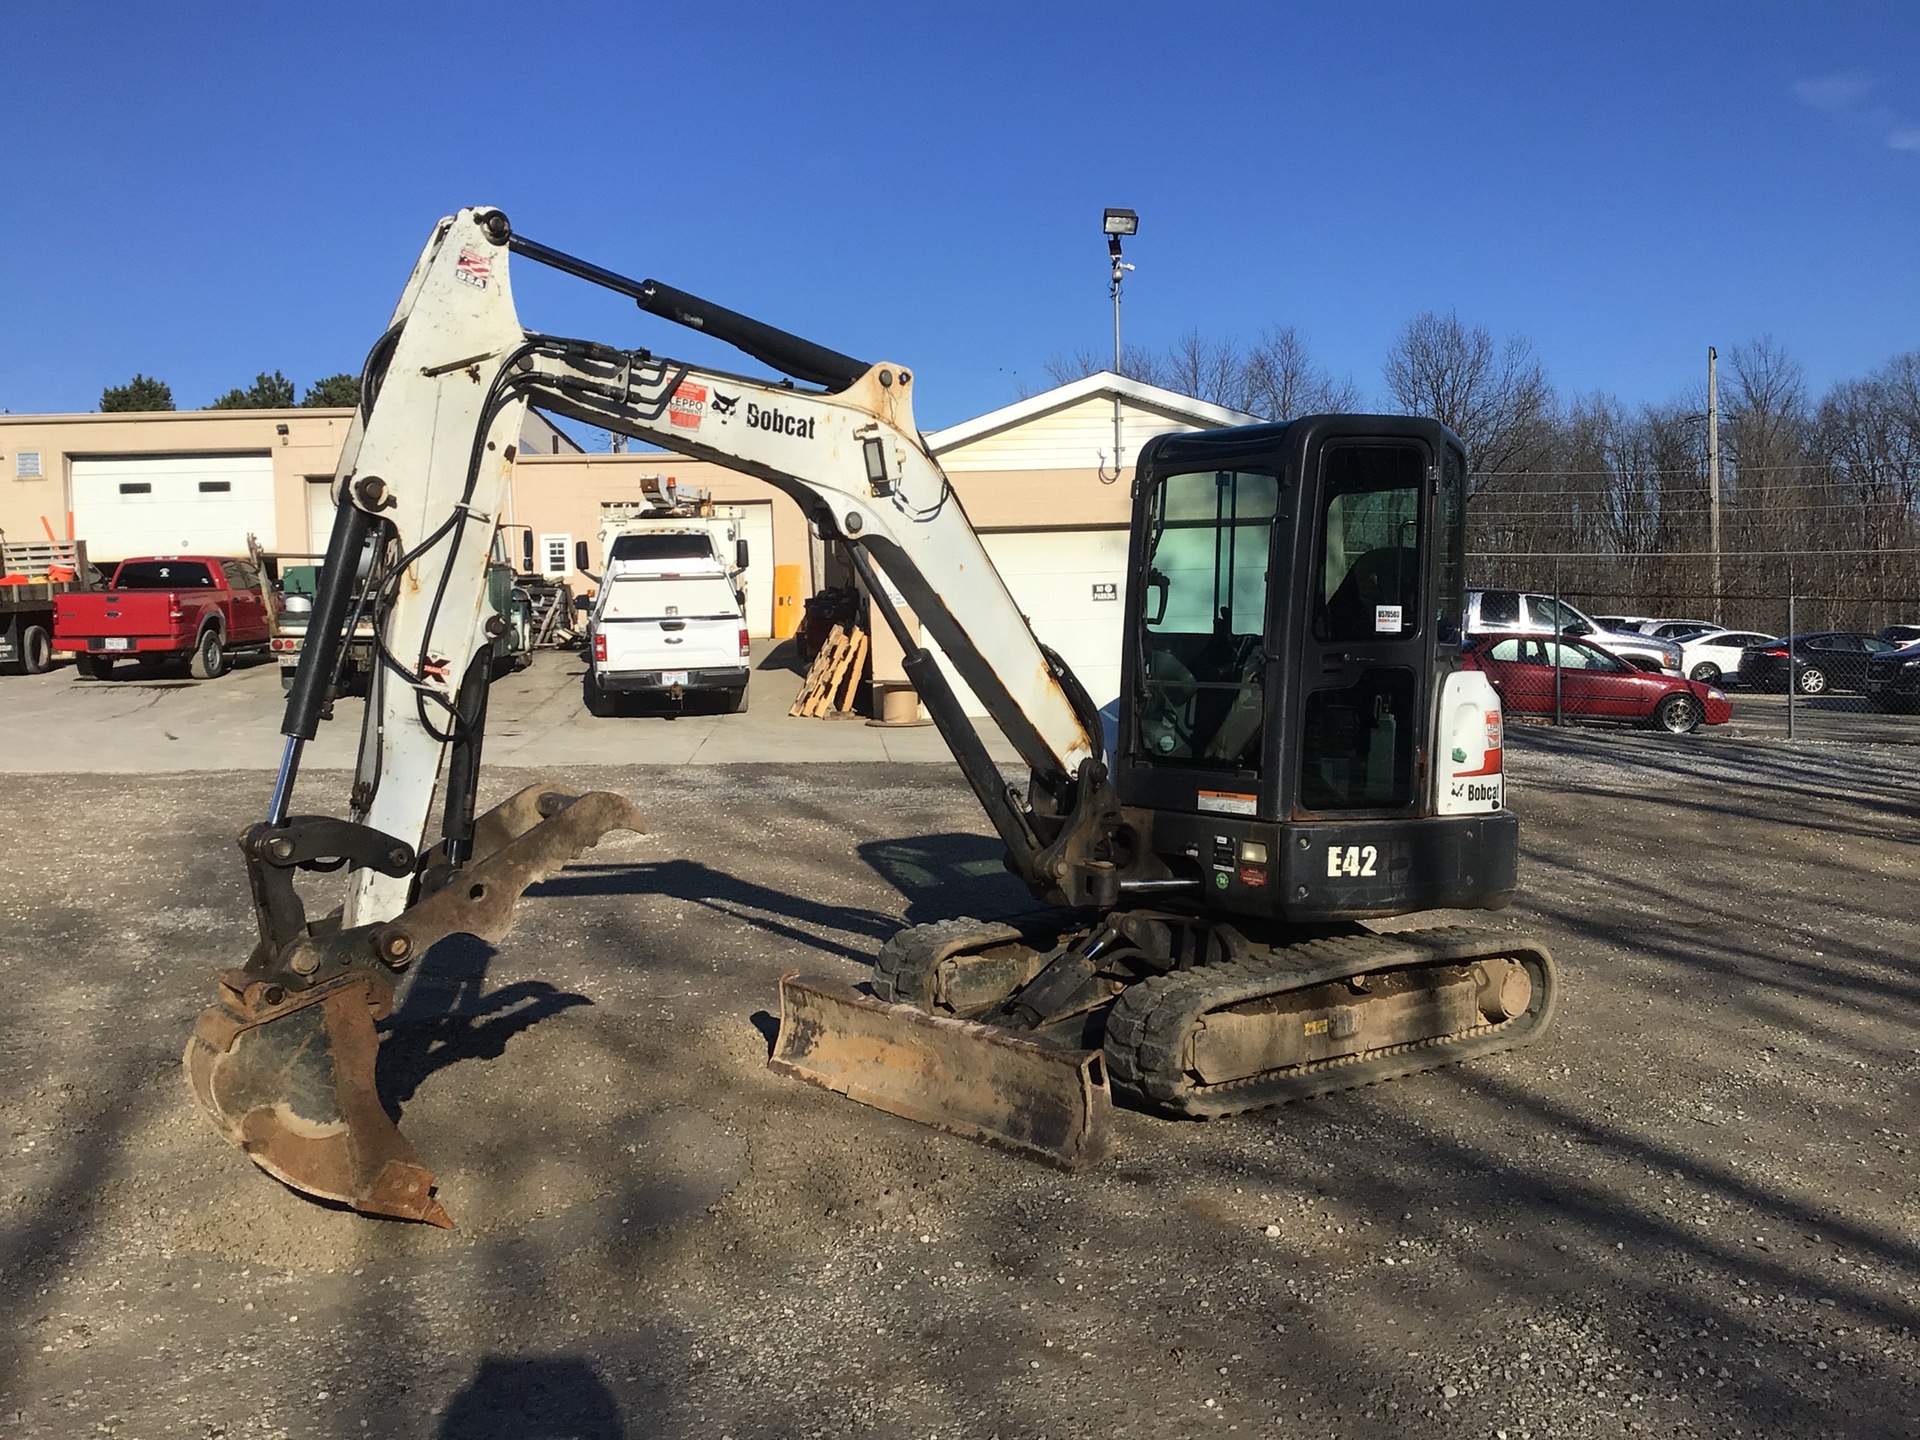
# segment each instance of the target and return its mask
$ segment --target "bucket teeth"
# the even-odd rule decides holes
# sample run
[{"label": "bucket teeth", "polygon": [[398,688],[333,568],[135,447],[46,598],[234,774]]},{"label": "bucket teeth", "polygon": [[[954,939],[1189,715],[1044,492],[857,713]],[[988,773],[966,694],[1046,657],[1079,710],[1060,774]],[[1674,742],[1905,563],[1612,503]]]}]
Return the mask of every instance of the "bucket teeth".
[{"label": "bucket teeth", "polygon": [[[433,1194],[434,1176],[386,1112],[377,1092],[378,1021],[392,1008],[392,986],[373,956],[401,969],[449,934],[466,934],[497,943],[510,931],[521,894],[614,830],[644,831],[641,813],[622,796],[539,785],[523,790],[476,822],[474,862],[455,872],[440,849],[424,858],[421,898],[389,923],[312,933],[219,978],[220,1002],[200,1015],[183,1059],[191,1092],[218,1131],[269,1173],[297,1190],[365,1212],[450,1227],[453,1221]],[[319,984],[273,983],[277,965],[296,950],[313,961],[301,974],[319,973]]]},{"label": "bucket teeth", "polygon": [[273,1007],[257,999],[254,986],[235,986],[233,976],[222,979],[222,1003],[201,1014],[183,1059],[192,1093],[218,1130],[262,1168],[295,1189],[369,1213],[452,1227],[451,1218],[433,1194],[434,1176],[387,1115],[374,1086],[378,1038],[373,1023],[391,1008],[391,992],[382,976],[362,971]]}]

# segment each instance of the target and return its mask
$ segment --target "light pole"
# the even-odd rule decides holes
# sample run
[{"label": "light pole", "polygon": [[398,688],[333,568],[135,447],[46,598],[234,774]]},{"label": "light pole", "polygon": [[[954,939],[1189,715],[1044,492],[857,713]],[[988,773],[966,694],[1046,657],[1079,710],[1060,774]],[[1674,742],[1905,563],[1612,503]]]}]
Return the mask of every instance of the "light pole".
[{"label": "light pole", "polygon": [[[1103,211],[1103,232],[1107,236],[1111,263],[1110,294],[1113,306],[1113,371],[1118,377],[1121,365],[1121,292],[1123,272],[1132,271],[1135,267],[1122,261],[1121,237],[1137,234],[1138,218],[1135,210],[1109,207]],[[1120,398],[1117,391],[1114,398],[1114,479],[1118,478],[1122,465],[1122,411]]]}]

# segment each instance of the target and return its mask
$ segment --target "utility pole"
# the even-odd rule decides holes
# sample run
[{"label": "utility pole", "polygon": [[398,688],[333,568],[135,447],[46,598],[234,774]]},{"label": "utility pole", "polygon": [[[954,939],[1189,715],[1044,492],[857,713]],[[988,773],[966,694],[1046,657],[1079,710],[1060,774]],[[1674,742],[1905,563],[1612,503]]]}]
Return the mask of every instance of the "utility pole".
[{"label": "utility pole", "polygon": [[1707,432],[1710,512],[1710,547],[1712,559],[1712,584],[1715,620],[1721,616],[1722,594],[1721,488],[1718,435],[1717,374],[1717,356],[1715,348],[1710,345],[1708,356],[1708,386]]}]

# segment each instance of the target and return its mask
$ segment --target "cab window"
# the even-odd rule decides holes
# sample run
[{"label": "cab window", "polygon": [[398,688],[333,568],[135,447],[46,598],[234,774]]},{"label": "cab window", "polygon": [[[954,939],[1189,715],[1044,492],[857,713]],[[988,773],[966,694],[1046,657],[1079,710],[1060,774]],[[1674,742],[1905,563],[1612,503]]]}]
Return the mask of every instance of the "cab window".
[{"label": "cab window", "polygon": [[1276,476],[1257,472],[1203,471],[1168,475],[1157,484],[1151,509],[1146,581],[1141,618],[1143,667],[1138,746],[1151,756],[1213,768],[1258,769],[1264,721],[1265,641],[1270,553],[1280,485]]}]

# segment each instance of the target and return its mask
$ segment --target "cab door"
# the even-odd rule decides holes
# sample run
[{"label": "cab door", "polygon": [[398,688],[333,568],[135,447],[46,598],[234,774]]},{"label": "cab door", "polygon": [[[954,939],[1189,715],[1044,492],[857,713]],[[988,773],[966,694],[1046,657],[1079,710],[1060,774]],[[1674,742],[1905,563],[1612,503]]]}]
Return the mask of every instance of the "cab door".
[{"label": "cab door", "polygon": [[1429,705],[1436,608],[1430,604],[1430,549],[1436,491],[1434,458],[1427,444],[1415,438],[1331,438],[1307,459],[1315,479],[1301,524],[1310,545],[1303,557],[1307,590],[1299,615],[1299,748],[1293,800],[1297,812],[1410,812],[1420,804],[1419,766]]}]

